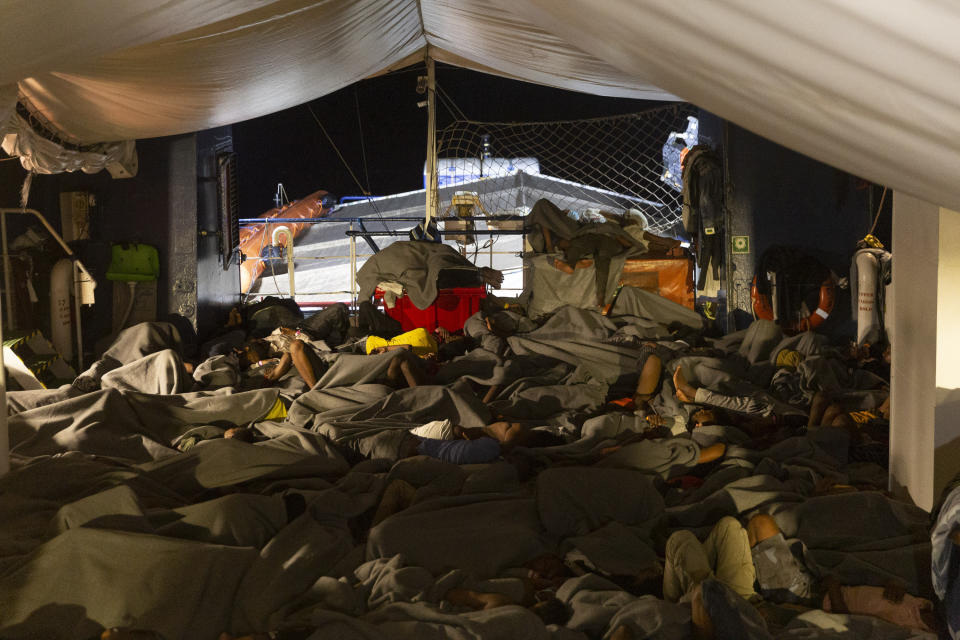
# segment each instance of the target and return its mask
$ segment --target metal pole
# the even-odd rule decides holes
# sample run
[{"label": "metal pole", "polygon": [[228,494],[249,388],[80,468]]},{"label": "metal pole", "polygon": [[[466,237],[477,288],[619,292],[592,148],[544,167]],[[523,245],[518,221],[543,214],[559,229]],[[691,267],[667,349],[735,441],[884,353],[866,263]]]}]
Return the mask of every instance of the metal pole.
[{"label": "metal pole", "polygon": [[427,182],[425,194],[426,209],[425,213],[424,232],[426,232],[427,226],[437,210],[437,200],[438,196],[437,187],[436,115],[435,92],[435,68],[434,61],[428,52],[426,59],[427,73],[427,103],[428,111],[427,144]]},{"label": "metal pole", "polygon": [[291,299],[295,299],[294,245],[294,239],[292,231],[288,227],[282,226],[274,229],[272,236],[272,245],[278,245],[277,237],[281,235],[286,237],[286,244],[284,245],[287,255],[289,286],[289,295]]},{"label": "metal pole", "polygon": [[[351,234],[349,237],[350,249],[351,284],[350,289],[352,302],[352,306],[356,308],[357,302],[356,275],[357,274],[356,261],[356,236]],[[354,222],[351,221],[349,231],[354,231]]]},{"label": "metal pole", "polygon": [[289,285],[290,297],[295,300],[296,293],[295,292],[295,271],[293,249],[294,251],[292,239],[290,240],[288,248],[288,263]]},{"label": "metal pole", "polygon": [[[78,266],[80,261],[74,261],[73,266],[72,273],[74,277],[74,319],[76,332],[77,350],[76,357],[77,367],[77,371],[80,372],[84,369],[83,362],[83,344],[81,320],[82,284],[82,276]],[[134,295],[132,289],[130,295]]]},{"label": "metal pole", "polygon": [[[6,398],[6,382],[5,367],[2,347],[0,347],[0,409],[0,449],[0,476],[6,475],[10,468],[8,417]],[[3,339],[3,327],[2,320],[0,320],[0,345],[2,345]]]},{"label": "metal pole", "polygon": [[6,319],[7,325],[9,329],[14,328],[13,309],[12,286],[11,264],[8,247],[6,216],[2,215],[0,218],[0,241],[2,241],[3,258]]}]

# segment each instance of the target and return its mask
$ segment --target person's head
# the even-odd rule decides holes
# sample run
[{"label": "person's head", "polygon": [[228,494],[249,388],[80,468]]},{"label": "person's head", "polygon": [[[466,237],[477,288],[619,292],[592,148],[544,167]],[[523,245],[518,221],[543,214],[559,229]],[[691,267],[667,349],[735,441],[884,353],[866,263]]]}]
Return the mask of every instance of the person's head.
[{"label": "person's head", "polygon": [[508,313],[504,311],[497,311],[487,316],[486,321],[486,325],[491,332],[498,337],[505,338],[510,336],[516,333],[518,326],[517,321]]},{"label": "person's head", "polygon": [[530,607],[530,610],[538,616],[542,621],[544,625],[557,625],[562,626],[569,620],[571,613],[564,603],[553,596],[546,596],[540,597],[538,593],[537,602]]},{"label": "person's head", "polygon": [[699,408],[691,414],[690,421],[695,428],[710,425],[717,424],[717,416],[715,410],[708,408]]},{"label": "person's head", "polygon": [[549,553],[544,553],[526,562],[525,566],[528,570],[528,576],[536,590],[551,589],[556,589],[571,575],[571,571],[559,556]]},{"label": "person's head", "polygon": [[232,439],[244,442],[251,443],[257,439],[253,429],[249,427],[231,427],[224,432],[224,439]]},{"label": "person's head", "polygon": [[691,415],[689,423],[691,428],[697,428],[712,425],[717,425],[736,426],[742,422],[742,418],[738,418],[732,413],[717,407],[701,407]]},{"label": "person's head", "polygon": [[246,368],[255,364],[261,360],[267,359],[270,354],[270,348],[269,343],[262,339],[252,339],[243,344],[239,349],[238,358],[242,369]]}]

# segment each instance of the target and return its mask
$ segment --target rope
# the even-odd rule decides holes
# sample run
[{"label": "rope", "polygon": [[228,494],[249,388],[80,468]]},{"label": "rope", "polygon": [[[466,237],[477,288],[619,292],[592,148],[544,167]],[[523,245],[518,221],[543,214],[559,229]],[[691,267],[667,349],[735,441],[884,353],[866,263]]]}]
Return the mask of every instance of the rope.
[{"label": "rope", "polygon": [[324,135],[334,150],[361,192],[364,192],[364,188],[346,160],[336,144],[331,137],[314,111],[311,104],[307,104],[307,108]]},{"label": "rope", "polygon": [[873,224],[870,229],[868,235],[873,235],[873,234],[878,223],[881,212],[883,208],[884,203],[888,188],[884,187],[878,208],[875,217]]},{"label": "rope", "polygon": [[639,118],[648,118],[658,115],[665,115],[669,117],[676,117],[693,113],[691,109],[684,109],[674,105],[668,105],[649,109],[638,112],[607,116],[600,116],[589,118],[543,121],[508,122],[480,121],[465,119],[456,124],[465,124],[508,127],[525,126],[556,125],[580,125],[592,123],[602,123],[623,120],[635,120]]},{"label": "rope", "polygon": [[363,195],[371,196],[370,181],[368,167],[365,151],[365,146],[358,92],[356,85],[354,93],[360,141],[360,145],[361,155],[367,188],[363,191]]},{"label": "rope", "polygon": [[312,106],[308,103],[307,108],[317,124],[340,159],[342,163],[362,193],[367,196],[368,201],[376,213],[385,230],[389,230],[382,214],[370,196],[370,193],[364,188],[339,149],[336,144],[328,133],[320,120],[313,110]]},{"label": "rope", "polygon": [[[469,120],[465,114],[448,94],[442,88],[439,84],[435,83],[436,89],[438,94],[444,102],[451,114],[456,119],[467,121]],[[445,103],[449,102],[449,106]]]}]

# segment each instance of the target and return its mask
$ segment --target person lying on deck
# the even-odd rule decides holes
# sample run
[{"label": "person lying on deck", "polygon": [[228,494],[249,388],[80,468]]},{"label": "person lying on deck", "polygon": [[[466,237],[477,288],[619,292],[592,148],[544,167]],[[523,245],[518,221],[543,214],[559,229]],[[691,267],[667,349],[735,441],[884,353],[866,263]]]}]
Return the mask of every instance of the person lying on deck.
[{"label": "person lying on deck", "polygon": [[483,427],[466,428],[452,424],[448,419],[431,422],[411,430],[410,436],[400,449],[400,457],[409,457],[415,455],[425,455],[456,464],[474,464],[491,462],[508,453],[515,447],[547,447],[565,444],[565,439],[546,431],[533,429],[521,423],[495,422]]},{"label": "person lying on deck", "polygon": [[246,342],[238,355],[243,366],[248,367],[256,365],[264,368],[264,382],[275,382],[280,380],[293,366],[310,389],[316,384],[319,372],[323,371],[325,366],[313,349],[306,343],[307,337],[301,331],[283,327],[276,330],[265,339],[256,338]]},{"label": "person lying on deck", "polygon": [[[809,608],[821,608],[827,612],[849,613],[875,616],[897,625],[929,633],[937,627],[931,602],[909,595],[892,587],[842,586],[831,578],[820,579],[816,570],[807,565],[802,542],[787,542],[772,516],[757,513],[743,528],[737,519],[727,516],[721,519],[702,543],[688,530],[675,531],[666,542],[663,593],[666,600],[691,603],[693,629],[697,638],[713,638],[716,631],[704,604],[701,586],[708,579],[716,580],[756,606],[764,602],[795,607],[769,609],[765,617],[775,623],[786,624],[790,618]],[[632,637],[622,632],[619,638],[626,639]]]},{"label": "person lying on deck", "polygon": [[528,574],[521,579],[524,589],[523,595],[518,599],[499,592],[485,592],[462,588],[453,588],[443,598],[452,604],[478,610],[485,610],[508,605],[519,605],[530,609],[546,624],[564,625],[570,618],[571,612],[563,602],[556,598],[556,591],[568,579],[575,575],[559,556],[547,553],[538,556],[523,564]]},{"label": "person lying on deck", "polygon": [[[828,426],[846,429],[851,434],[852,442],[873,441],[889,441],[890,398],[888,389],[883,389],[880,393],[865,397],[857,396],[852,399],[834,397],[830,394],[820,391],[816,392],[811,403],[808,426]],[[874,404],[878,394],[882,399],[879,404]]]},{"label": "person lying on deck", "polygon": [[[767,391],[759,389],[747,396],[731,396],[715,392],[703,387],[698,387],[690,383],[685,377],[682,367],[678,367],[674,373],[673,378],[676,396],[682,402],[703,405],[709,408],[718,408],[725,411],[726,415],[733,419],[734,425],[746,429],[755,435],[759,431],[778,426],[801,426],[807,423],[807,414],[799,409],[777,399]],[[701,414],[701,420],[707,420],[706,414]]]},{"label": "person lying on deck", "polygon": [[681,475],[696,466],[713,462],[722,458],[726,453],[726,443],[719,442],[706,447],[701,447],[689,438],[681,437],[661,438],[651,432],[627,434],[618,444],[605,447],[598,452],[593,464],[597,466],[636,469],[661,475],[665,480]]}]

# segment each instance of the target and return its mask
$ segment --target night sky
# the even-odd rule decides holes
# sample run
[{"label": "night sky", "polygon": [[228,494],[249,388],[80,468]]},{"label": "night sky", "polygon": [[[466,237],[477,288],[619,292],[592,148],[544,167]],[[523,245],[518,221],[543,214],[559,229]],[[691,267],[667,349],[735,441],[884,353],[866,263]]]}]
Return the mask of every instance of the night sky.
[{"label": "night sky", "polygon": [[[362,194],[310,112],[311,108],[360,180],[375,195],[386,195],[422,188],[422,173],[426,155],[426,109],[416,106],[426,96],[416,93],[417,75],[426,75],[423,63],[379,77],[365,80],[309,103],[233,126],[235,147],[240,159],[241,216],[253,217],[272,207],[278,181],[283,183],[290,198],[295,200],[321,188],[339,196]],[[636,112],[660,105],[656,102],[601,97],[559,90],[439,64],[436,69],[437,84],[469,119],[487,121],[530,121],[585,118]],[[454,119],[450,112],[438,101],[438,130]]]}]

